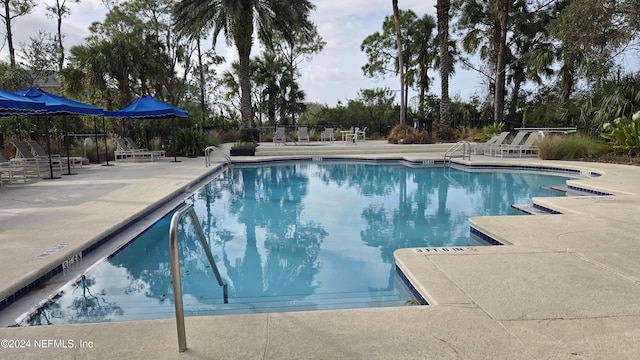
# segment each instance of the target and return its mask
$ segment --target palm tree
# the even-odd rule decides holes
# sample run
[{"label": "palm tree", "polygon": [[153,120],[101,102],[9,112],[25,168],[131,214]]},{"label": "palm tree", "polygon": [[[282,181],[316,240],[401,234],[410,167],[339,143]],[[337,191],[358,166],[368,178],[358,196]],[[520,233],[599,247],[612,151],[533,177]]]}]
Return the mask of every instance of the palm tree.
[{"label": "palm tree", "polygon": [[437,0],[436,6],[437,12],[437,21],[440,61],[441,93],[439,132],[440,139],[447,140],[451,137],[450,130],[450,113],[449,82],[449,75],[451,60],[448,47],[449,45],[449,11],[451,4],[450,0]]},{"label": "palm tree", "polygon": [[396,42],[398,54],[398,67],[400,74],[400,91],[401,95],[400,108],[400,125],[405,125],[405,120],[406,112],[405,87],[404,66],[403,59],[402,44],[399,15],[398,2],[397,0],[392,0],[393,11],[394,17],[394,22],[396,34]]},{"label": "palm tree", "polygon": [[222,31],[228,44],[234,43],[237,49],[239,57],[239,72],[241,95],[241,103],[240,110],[242,118],[242,128],[249,128],[253,119],[253,108],[251,102],[250,59],[255,25],[259,39],[262,43],[270,45],[274,29],[280,32],[286,40],[293,41],[295,32],[310,33],[313,29],[313,25],[308,19],[309,13],[314,7],[309,0],[270,0],[266,1],[248,0],[182,0],[174,7],[175,23],[178,31],[191,34],[199,32],[201,28],[211,26],[215,40]]}]

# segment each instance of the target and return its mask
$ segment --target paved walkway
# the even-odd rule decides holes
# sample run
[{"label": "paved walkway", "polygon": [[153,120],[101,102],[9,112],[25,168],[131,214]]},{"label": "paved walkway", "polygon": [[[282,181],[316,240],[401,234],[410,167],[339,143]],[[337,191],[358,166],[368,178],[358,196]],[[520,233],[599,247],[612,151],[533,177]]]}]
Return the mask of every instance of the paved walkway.
[{"label": "paved walkway", "polygon": [[[576,162],[551,162],[534,159],[499,159],[473,155],[471,164],[498,163],[559,166],[601,173],[601,177],[571,182],[578,186],[617,194],[606,197],[591,196],[534,199],[540,205],[562,211],[562,215],[503,217],[475,217],[470,220],[473,226],[509,245],[496,247],[468,248],[452,254],[404,249],[396,251],[396,260],[432,305],[425,306],[202,317],[190,317],[186,319],[187,352],[178,354],[175,319],[97,324],[61,325],[19,328],[0,328],[0,359],[148,358],[161,359],[637,359],[640,352],[640,197],[640,167]],[[188,193],[192,182],[210,173],[202,157],[179,162],[119,163],[110,167],[95,165],[77,169],[78,174],[55,180],[36,180],[0,188],[0,300],[15,292],[26,283],[76,255],[79,251],[134,218],[149,222],[145,209],[165,202],[167,198]],[[442,147],[426,146],[419,152],[404,152],[402,147],[366,141],[371,151],[356,156],[378,157],[401,156],[413,160],[442,159]],[[87,258],[72,267],[78,268],[91,262]],[[11,307],[0,313],[0,317],[13,311]],[[271,144],[264,144],[259,151],[267,151]],[[53,282],[45,287],[57,288]]]}]

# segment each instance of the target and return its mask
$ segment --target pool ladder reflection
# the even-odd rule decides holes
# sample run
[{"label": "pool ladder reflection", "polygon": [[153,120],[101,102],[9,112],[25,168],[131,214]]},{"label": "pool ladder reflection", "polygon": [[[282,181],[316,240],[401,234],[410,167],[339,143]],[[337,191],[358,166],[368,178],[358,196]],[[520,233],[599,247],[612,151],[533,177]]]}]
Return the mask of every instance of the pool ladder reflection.
[{"label": "pool ladder reflection", "polygon": [[179,348],[179,352],[183,352],[187,350],[186,341],[185,324],[183,302],[183,297],[180,274],[180,268],[178,246],[178,226],[181,218],[188,213],[196,230],[200,242],[205,252],[218,283],[223,288],[223,295],[224,303],[228,303],[228,294],[227,285],[223,282],[201,226],[192,205],[185,203],[179,210],[175,212],[171,219],[169,234],[171,263],[171,271],[173,284],[175,309]]}]

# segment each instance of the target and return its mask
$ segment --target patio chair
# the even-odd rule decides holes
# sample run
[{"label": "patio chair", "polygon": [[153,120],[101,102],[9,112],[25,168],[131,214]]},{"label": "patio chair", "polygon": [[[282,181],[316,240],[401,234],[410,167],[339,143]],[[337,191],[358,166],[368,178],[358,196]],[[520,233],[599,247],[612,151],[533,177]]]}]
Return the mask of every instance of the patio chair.
[{"label": "patio chair", "polygon": [[[18,166],[23,166],[28,169],[36,171],[38,177],[41,175],[41,168],[46,168],[49,164],[49,160],[48,156],[46,157],[35,156],[31,151],[30,147],[25,142],[19,141],[13,141],[12,143],[16,150],[16,158],[9,160]],[[56,161],[53,157],[51,160],[52,165],[57,163],[61,172],[62,170],[62,161]]]},{"label": "patio chair", "polygon": [[16,163],[8,161],[1,153],[0,155],[0,186],[3,182],[2,174],[7,174],[8,179],[10,184],[14,183],[13,182],[14,174],[18,173],[22,175],[23,180],[26,182],[27,180],[26,175],[26,171],[25,167],[17,166]]},{"label": "patio chair", "polygon": [[521,157],[525,154],[536,155],[538,148],[536,143],[544,138],[544,132],[532,132],[529,136],[525,142],[521,145],[517,146],[516,149],[518,152],[519,157]]},{"label": "patio chair", "polygon": [[299,127],[298,130],[298,142],[308,142],[310,141],[308,133],[308,128],[306,127]]},{"label": "patio chair", "polygon": [[154,159],[154,153],[147,151],[135,151],[129,148],[129,147],[124,140],[125,139],[113,137],[114,141],[115,141],[118,148],[114,152],[114,157],[115,161],[129,159],[133,160],[140,159],[150,159],[152,162]]},{"label": "patio chair", "polygon": [[520,158],[524,154],[529,153],[533,154],[537,149],[536,141],[540,138],[540,133],[536,132],[531,132],[524,142],[522,144],[503,147],[505,148],[500,149],[500,156],[502,157],[509,154],[515,154],[517,153]]},{"label": "patio chair", "polygon": [[497,135],[495,135],[487,141],[483,143],[477,143],[474,149],[474,153],[477,154],[481,151],[484,155],[485,154],[490,151],[491,146],[503,143],[507,136],[508,136],[509,132],[502,132],[501,134]]},{"label": "patio chair", "polygon": [[162,150],[149,150],[146,148],[142,148],[137,145],[130,137],[125,137],[124,139],[131,150],[135,152],[153,152],[156,158],[165,158],[166,154],[166,151]]},{"label": "patio chair", "polygon": [[366,139],[366,133],[367,127],[363,127],[365,128],[361,130],[356,130],[355,136],[357,137],[356,141],[365,141]]},{"label": "patio chair", "polygon": [[278,145],[279,144],[285,144],[286,140],[285,129],[284,127],[277,127],[275,133],[274,132],[273,142],[274,142],[277,147]]},{"label": "patio chair", "polygon": [[[33,154],[38,157],[48,160],[49,155],[36,140],[29,140],[28,143],[30,147]],[[80,157],[69,157],[69,161],[72,167],[76,168],[76,164],[82,167],[84,158]],[[52,162],[61,164],[67,161],[67,157],[61,157],[60,154],[51,154]]]},{"label": "patio chair", "polygon": [[335,140],[334,137],[334,128],[325,128],[321,135],[321,141],[328,141],[332,142]]},{"label": "patio chair", "polygon": [[350,132],[344,134],[344,140],[347,142],[351,142],[356,143],[358,142],[358,138],[357,134],[360,132],[359,127],[352,127]]},{"label": "patio chair", "polygon": [[508,153],[509,151],[514,149],[518,146],[522,144],[525,137],[530,131],[519,131],[514,137],[511,142],[512,143],[506,144],[498,144],[490,145],[489,153],[495,155],[493,156],[498,156],[498,153],[500,153],[501,158],[504,153]]}]

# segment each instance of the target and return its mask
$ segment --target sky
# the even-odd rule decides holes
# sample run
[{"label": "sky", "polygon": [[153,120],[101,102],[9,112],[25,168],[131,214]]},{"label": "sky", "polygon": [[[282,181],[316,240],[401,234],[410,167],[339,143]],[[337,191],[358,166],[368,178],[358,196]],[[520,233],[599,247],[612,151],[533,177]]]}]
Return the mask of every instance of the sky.
[{"label": "sky", "polygon": [[[397,91],[399,87],[399,79],[394,76],[381,81],[366,77],[361,69],[367,62],[366,54],[359,49],[364,37],[381,30],[384,17],[392,15],[392,4],[390,0],[311,0],[316,8],[311,14],[311,18],[326,44],[322,52],[314,55],[312,60],[301,64],[300,86],[307,93],[306,101],[335,106],[339,101],[345,103],[350,99],[355,99],[361,89],[386,88]],[[62,29],[65,49],[82,44],[89,33],[88,29],[92,22],[103,22],[108,9],[101,0],[83,0],[79,3],[71,3],[67,0],[71,14],[63,20]],[[56,32],[56,19],[46,17],[45,4],[54,4],[56,0],[37,0],[38,6],[31,14],[14,19],[14,43],[19,47],[30,42],[29,38],[34,36],[41,30],[52,33]],[[482,94],[485,88],[480,76],[470,71],[459,69],[450,80],[450,97],[458,95],[466,101],[475,94]],[[427,13],[435,18],[435,0],[399,0],[400,9],[411,9],[420,17]],[[225,57],[228,63],[238,58],[236,48],[227,48],[221,38],[216,49],[218,54]],[[439,74],[433,70],[430,74],[433,80],[431,93],[439,96],[440,90]],[[2,44],[0,51],[6,60],[8,52],[6,44]],[[410,91],[409,96],[415,96],[416,92]],[[254,50],[251,57],[259,54]]]}]

